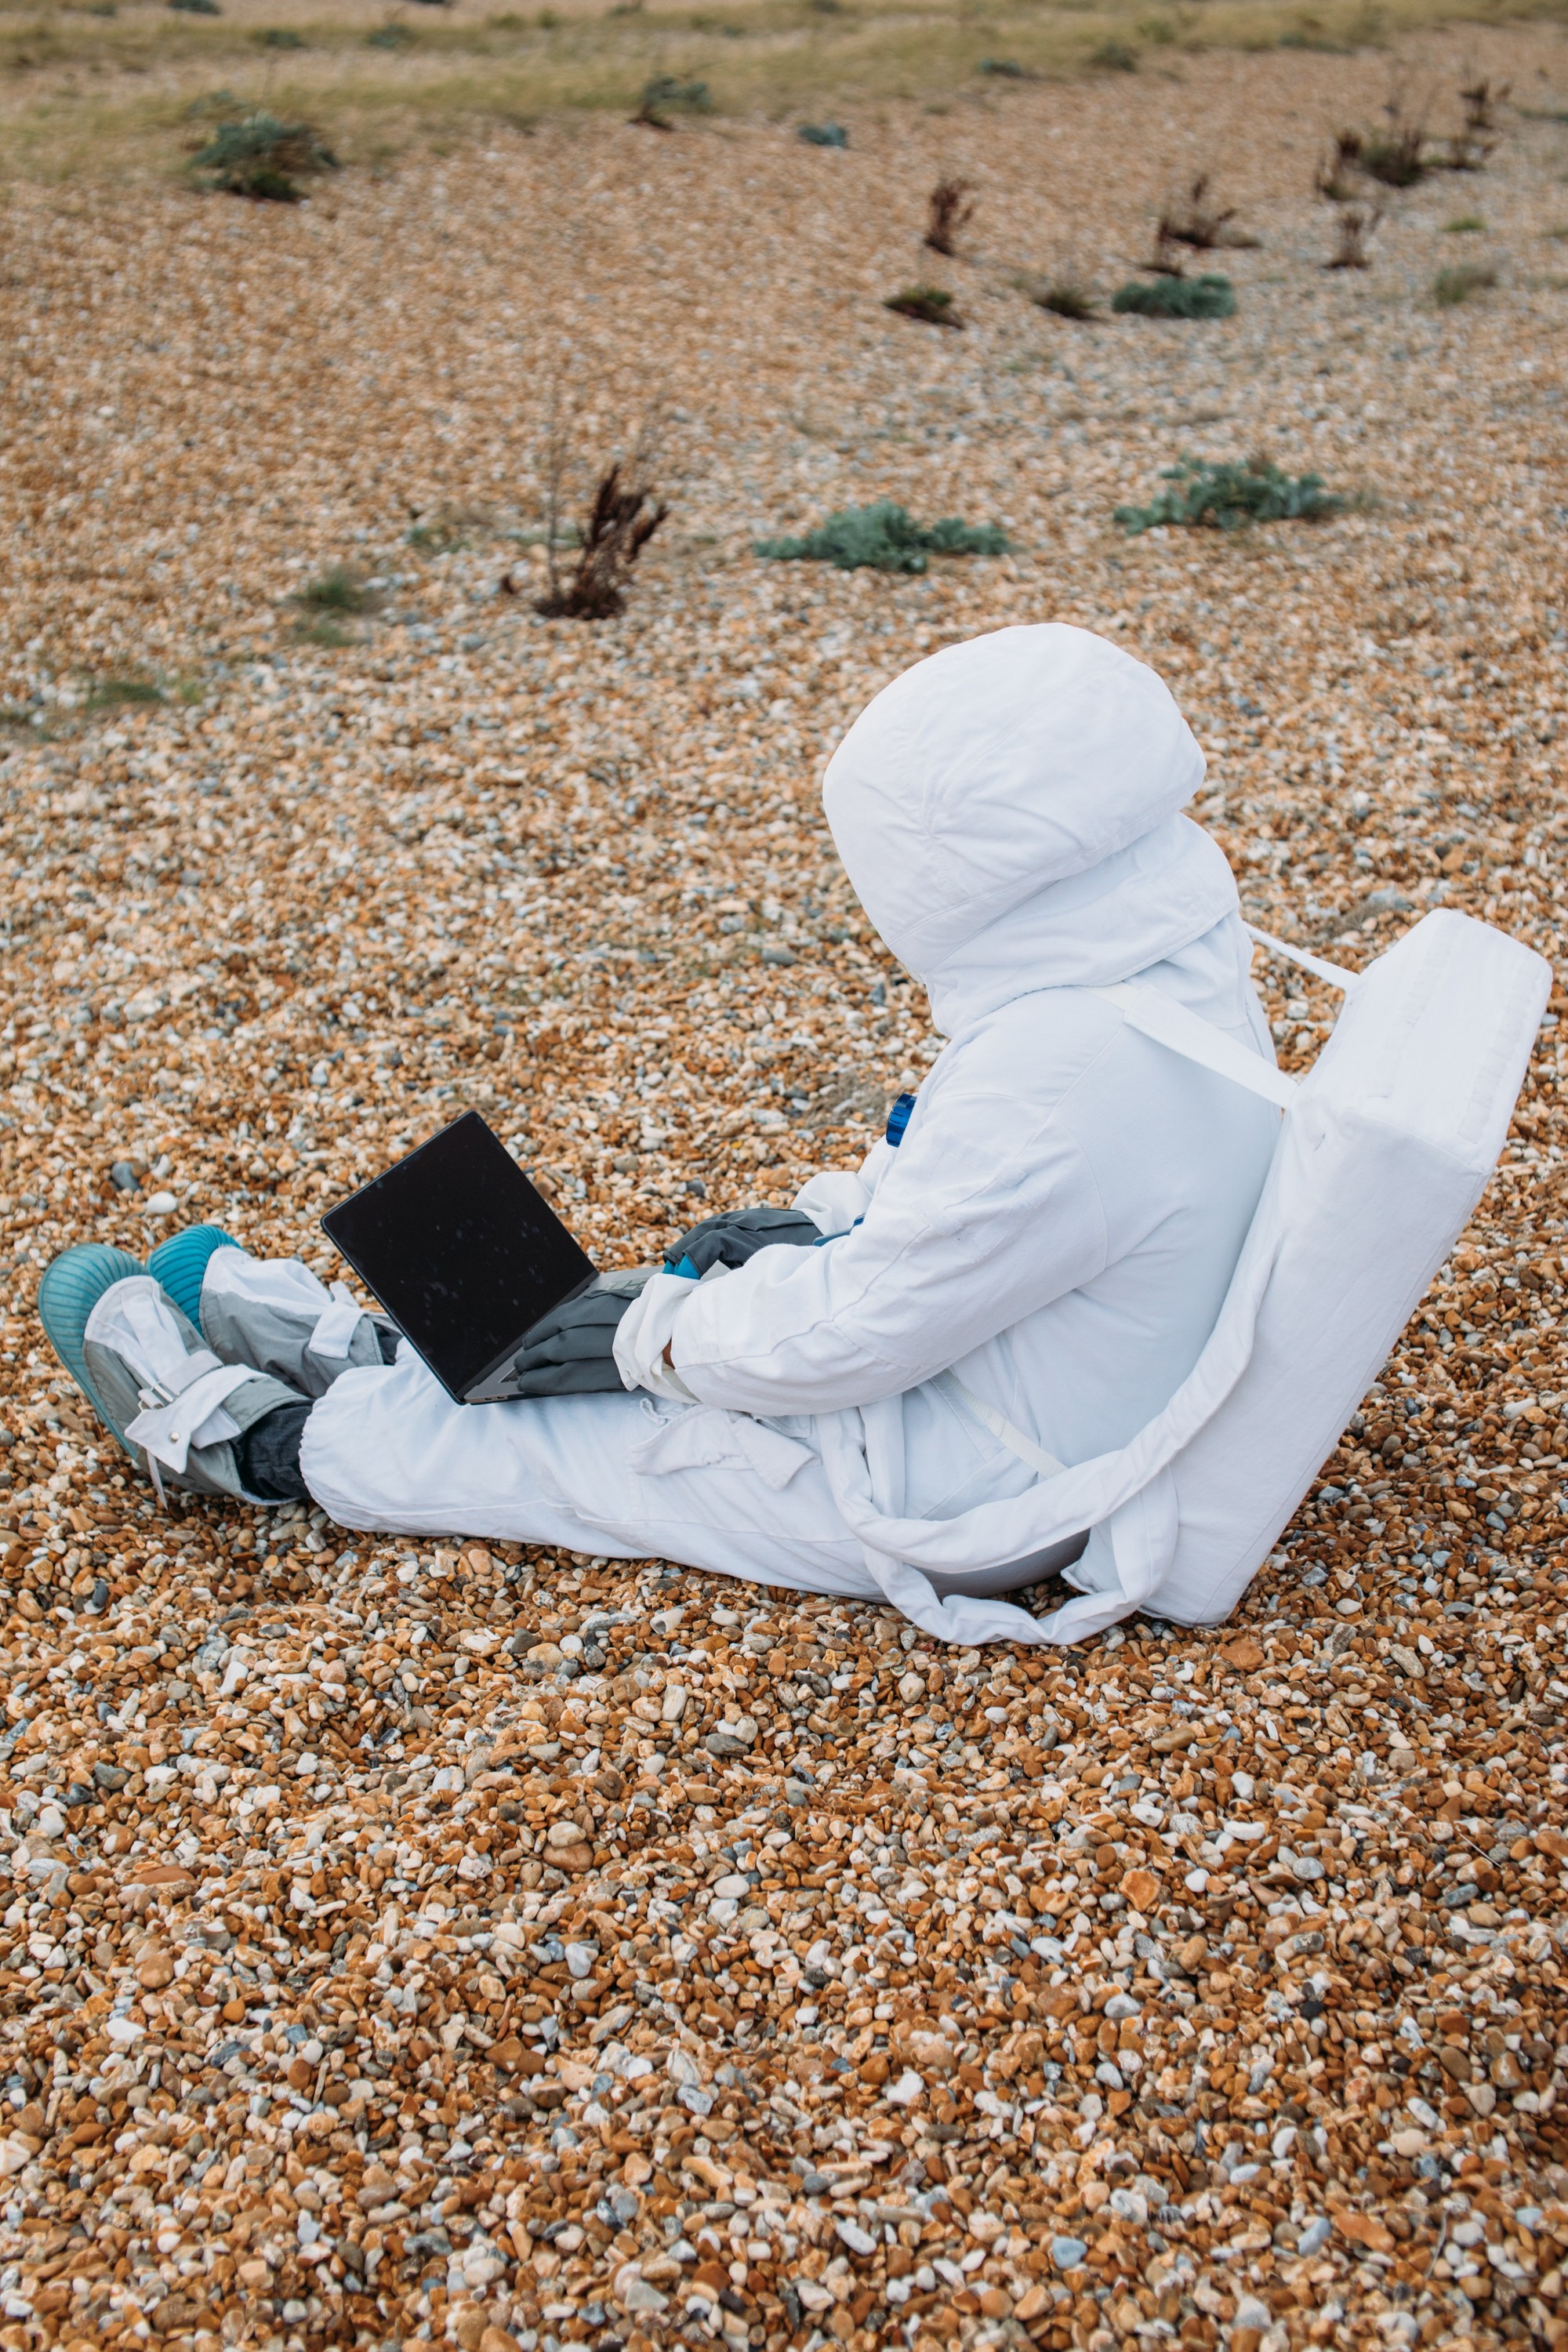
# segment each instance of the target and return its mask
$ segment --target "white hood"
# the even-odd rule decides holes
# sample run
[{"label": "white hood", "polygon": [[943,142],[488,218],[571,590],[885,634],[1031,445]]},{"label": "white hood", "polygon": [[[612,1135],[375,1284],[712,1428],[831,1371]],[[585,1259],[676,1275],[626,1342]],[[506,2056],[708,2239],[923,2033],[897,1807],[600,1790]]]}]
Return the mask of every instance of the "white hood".
[{"label": "white hood", "polygon": [[1166,686],[1152,669],[1095,634],[1065,624],[1012,626],[947,648],[912,667],[877,696],[853,725],[829,762],[823,789],[826,816],[851,881],[887,946],[929,989],[937,1026],[950,1034],[1018,995],[1046,987],[1112,985],[1179,953],[1237,909],[1237,887],[1222,852],[1181,810],[1203,781],[1205,759]]}]

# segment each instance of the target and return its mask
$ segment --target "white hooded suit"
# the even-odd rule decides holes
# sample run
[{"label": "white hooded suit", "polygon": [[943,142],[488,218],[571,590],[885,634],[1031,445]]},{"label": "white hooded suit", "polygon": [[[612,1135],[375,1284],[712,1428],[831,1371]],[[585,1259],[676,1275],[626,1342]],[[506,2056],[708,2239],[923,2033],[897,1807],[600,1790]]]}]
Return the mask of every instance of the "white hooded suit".
[{"label": "white hooded suit", "polygon": [[[1136,978],[1272,1063],[1233,880],[1221,852],[1180,810],[1202,780],[1202,753],[1155,673],[1092,634],[1056,625],[1005,629],[925,659],[875,698],[834,755],[824,783],[826,815],[847,871],[885,943],[926,986],[944,1048],[921,1087],[901,1143],[877,1142],[858,1171],[815,1177],[796,1201],[830,1238],[819,1248],[771,1247],[740,1269],[675,1292],[670,1362],[693,1403],[632,1392],[458,1408],[405,1345],[395,1366],[347,1370],[312,1411],[300,1459],[307,1484],[331,1517],[349,1527],[552,1542],[579,1551],[647,1556],[800,1589],[894,1598],[931,1630],[964,1642],[1028,1634],[1032,1620],[984,1594],[1032,1580],[1030,1563],[994,1548],[1037,1472],[990,1433],[974,1402],[1069,1465],[1122,1446],[1164,1405],[1198,1358],[1223,1301],[1279,1133],[1272,1105],[1154,1043],[1094,991]],[[897,1528],[946,1522],[944,1570],[927,1579],[899,1562]]]}]

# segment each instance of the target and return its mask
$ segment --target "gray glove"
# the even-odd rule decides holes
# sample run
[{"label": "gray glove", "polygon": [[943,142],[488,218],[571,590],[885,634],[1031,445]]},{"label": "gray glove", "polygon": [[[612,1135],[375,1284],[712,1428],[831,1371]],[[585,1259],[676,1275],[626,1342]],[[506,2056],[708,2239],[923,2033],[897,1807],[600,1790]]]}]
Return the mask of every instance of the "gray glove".
[{"label": "gray glove", "polygon": [[600,1275],[591,1285],[532,1327],[514,1363],[516,1397],[531,1397],[623,1391],[624,1386],[613,1354],[618,1322],[656,1269],[637,1268]]},{"label": "gray glove", "polygon": [[703,1276],[715,1263],[737,1269],[763,1248],[778,1244],[811,1247],[823,1238],[820,1229],[805,1213],[763,1205],[711,1215],[687,1232],[667,1250],[666,1265],[672,1271]]}]

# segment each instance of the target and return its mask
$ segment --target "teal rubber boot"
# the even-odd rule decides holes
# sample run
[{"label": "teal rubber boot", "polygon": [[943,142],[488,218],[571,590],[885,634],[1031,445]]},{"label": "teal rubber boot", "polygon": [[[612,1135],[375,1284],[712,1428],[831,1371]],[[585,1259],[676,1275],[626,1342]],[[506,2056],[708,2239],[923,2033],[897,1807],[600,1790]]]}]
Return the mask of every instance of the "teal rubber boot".
[{"label": "teal rubber boot", "polygon": [[201,1290],[207,1263],[216,1250],[226,1246],[240,1247],[221,1227],[205,1223],[186,1229],[158,1246],[150,1256],[146,1268],[190,1322],[205,1336],[200,1314]]},{"label": "teal rubber boot", "polygon": [[100,1243],[68,1248],[49,1265],[39,1282],[37,1302],[38,1314],[49,1344],[101,1422],[132,1461],[141,1459],[125,1437],[123,1422],[117,1418],[89,1374],[83,1342],[88,1321],[100,1298],[118,1281],[146,1272],[141,1261],[126,1252]]}]

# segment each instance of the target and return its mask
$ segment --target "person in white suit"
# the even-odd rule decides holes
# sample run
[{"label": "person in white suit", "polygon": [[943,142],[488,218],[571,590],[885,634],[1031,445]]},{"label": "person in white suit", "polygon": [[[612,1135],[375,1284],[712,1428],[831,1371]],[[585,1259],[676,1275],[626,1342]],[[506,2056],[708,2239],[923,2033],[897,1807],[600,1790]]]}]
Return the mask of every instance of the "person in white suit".
[{"label": "person in white suit", "polygon": [[[1057,624],[1005,628],[926,657],[875,697],[831,757],[823,786],[826,818],[846,868],[883,941],[925,988],[943,1046],[907,1114],[853,1171],[817,1174],[801,1191],[790,1238],[729,1265],[656,1276],[603,1333],[610,1387],[470,1408],[455,1405],[409,1346],[382,1346],[370,1324],[334,1335],[342,1362],[290,1406],[300,1487],[348,1528],[536,1541],[607,1555],[651,1556],[793,1588],[897,1599],[933,1629],[967,1642],[1007,1631],[1018,1614],[982,1597],[1031,1583],[1076,1548],[1013,1559],[965,1555],[946,1577],[896,1573],[864,1533],[868,1496],[877,1522],[984,1524],[984,1507],[1021,1495],[1050,1469],[1121,1448],[1165,1404],[1198,1359],[1224,1300],[1279,1132],[1276,1107],[1134,1029],[1100,992],[1135,979],[1273,1066],[1232,873],[1215,843],[1182,812],[1204,777],[1203,755],[1166,687],[1152,669],[1093,633]],[[195,1321],[167,1306],[162,1393],[177,1348],[289,1390],[287,1349],[246,1354],[247,1317],[343,1317],[295,1261],[263,1264],[229,1246],[208,1258]],[[275,1397],[237,1383],[228,1394],[235,1435],[197,1424],[172,1477],[244,1496],[253,1433],[280,1411]],[[117,1361],[143,1394],[112,1284],[92,1306],[84,1362],[101,1409]],[[123,1417],[132,1446],[161,1437]]]}]

